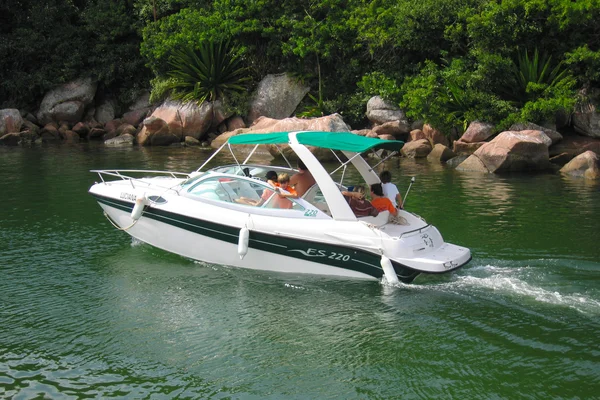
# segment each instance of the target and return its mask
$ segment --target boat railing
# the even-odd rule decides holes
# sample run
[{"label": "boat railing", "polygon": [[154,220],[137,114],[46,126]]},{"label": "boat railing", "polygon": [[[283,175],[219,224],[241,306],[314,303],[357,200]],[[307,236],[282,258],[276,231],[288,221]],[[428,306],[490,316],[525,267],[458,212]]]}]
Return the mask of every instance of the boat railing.
[{"label": "boat railing", "polygon": [[432,226],[429,224],[426,225],[417,229],[412,230],[404,232],[399,236],[400,239],[404,237],[412,236],[418,234],[419,234],[426,230],[430,228]]},{"label": "boat railing", "polygon": [[[153,178],[158,176],[162,176],[174,178],[179,178],[186,179],[190,177],[189,173],[169,171],[151,170],[90,170],[90,172],[97,173],[103,184],[112,181],[104,178],[108,176],[118,178],[113,180],[119,180],[129,181],[134,189],[136,188],[135,184],[142,186],[148,186],[151,184],[143,179]],[[170,187],[159,185],[152,183],[154,186],[166,189],[171,189],[174,187]],[[132,176],[135,174],[145,174],[145,176],[141,177]],[[150,174],[153,176],[148,176]]]}]

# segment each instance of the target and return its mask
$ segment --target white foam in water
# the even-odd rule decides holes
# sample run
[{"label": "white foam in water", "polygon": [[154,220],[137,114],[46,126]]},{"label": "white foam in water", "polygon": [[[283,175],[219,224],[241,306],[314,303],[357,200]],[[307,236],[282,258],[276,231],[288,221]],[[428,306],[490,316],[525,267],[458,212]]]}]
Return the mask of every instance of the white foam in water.
[{"label": "white foam in water", "polygon": [[428,284],[424,282],[405,284],[401,283],[392,285],[383,277],[380,282],[384,288],[396,288],[414,290],[440,290],[448,292],[455,292],[466,289],[480,289],[513,296],[529,298],[542,303],[569,307],[586,314],[600,314],[600,301],[590,298],[578,293],[568,294],[563,294],[532,285],[518,277],[524,274],[530,274],[532,270],[530,266],[516,267],[506,267],[488,264],[471,267],[462,271],[462,274],[456,274],[452,276],[450,281],[446,282]]},{"label": "white foam in water", "polygon": [[509,268],[490,265],[484,266],[477,266],[467,270],[470,272],[490,272],[491,276],[475,276],[471,275],[463,276],[457,276],[455,281],[442,285],[447,285],[451,287],[474,287],[488,289],[499,292],[532,298],[539,302],[570,307],[585,313],[600,313],[600,301],[595,300],[578,293],[564,295],[558,292],[549,290],[539,287],[530,284],[517,277],[510,275],[517,275],[528,269],[528,267]]},{"label": "white foam in water", "polygon": [[131,246],[131,247],[135,247],[146,244],[146,243],[138,239],[132,237]]},{"label": "white foam in water", "polygon": [[299,286],[294,285],[286,283],[285,282],[284,286],[289,288],[301,290],[306,290],[306,288]]}]

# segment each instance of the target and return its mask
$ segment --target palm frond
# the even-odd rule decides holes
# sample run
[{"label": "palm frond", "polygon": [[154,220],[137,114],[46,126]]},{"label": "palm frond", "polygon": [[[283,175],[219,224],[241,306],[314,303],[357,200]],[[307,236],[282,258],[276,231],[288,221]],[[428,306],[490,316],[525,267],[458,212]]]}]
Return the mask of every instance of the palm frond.
[{"label": "palm frond", "polygon": [[243,92],[246,88],[245,84],[250,78],[247,68],[243,65],[243,61],[236,48],[230,46],[229,42],[216,42],[210,41],[204,43],[197,48],[188,47],[174,51],[169,63],[172,68],[168,74],[172,81],[170,86],[172,98],[187,102],[194,101],[200,104],[207,100],[213,101],[222,99],[230,94]]}]

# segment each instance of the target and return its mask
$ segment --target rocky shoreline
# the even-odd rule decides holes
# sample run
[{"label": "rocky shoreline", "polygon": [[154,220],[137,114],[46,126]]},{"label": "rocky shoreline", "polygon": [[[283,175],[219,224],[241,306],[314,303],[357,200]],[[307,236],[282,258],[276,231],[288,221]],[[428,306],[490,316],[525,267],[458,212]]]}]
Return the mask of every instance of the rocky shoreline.
[{"label": "rocky shoreline", "polygon": [[544,127],[530,123],[512,125],[509,130],[497,133],[493,125],[482,122],[472,122],[464,133],[446,135],[425,123],[408,121],[402,110],[378,97],[371,98],[366,105],[366,116],[371,123],[368,129],[352,130],[339,114],[307,119],[291,117],[308,90],[286,74],[265,76],[254,95],[246,116],[228,114],[222,102],[206,102],[200,105],[166,101],[158,105],[150,105],[148,93],[142,96],[117,117],[114,99],[99,101],[96,97],[97,84],[90,79],[82,79],[59,87],[47,93],[35,113],[10,108],[0,110],[0,145],[11,146],[30,145],[40,143],[71,143],[83,141],[101,141],[108,146],[159,146],[178,145],[219,147],[228,137],[241,133],[258,133],[299,130],[348,131],[364,136],[406,141],[400,156],[411,158],[427,158],[429,162],[444,163],[461,171],[475,171],[487,173],[557,170],[564,174],[587,179],[600,179],[600,116],[594,108],[573,113],[571,117],[561,122],[558,129],[555,122]]}]

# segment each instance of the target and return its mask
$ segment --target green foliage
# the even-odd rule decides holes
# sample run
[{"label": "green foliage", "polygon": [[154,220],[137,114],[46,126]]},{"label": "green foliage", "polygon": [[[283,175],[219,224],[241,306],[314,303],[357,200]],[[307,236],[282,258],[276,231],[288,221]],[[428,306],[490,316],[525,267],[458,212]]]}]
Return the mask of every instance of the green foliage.
[{"label": "green foliage", "polygon": [[[190,47],[174,51],[170,64],[172,68],[168,73],[169,79],[157,82],[156,85],[162,94],[169,89],[171,98],[188,102],[195,102],[200,104],[207,100],[209,101],[224,100],[233,93],[245,91],[244,83],[248,81],[247,68],[242,65],[243,61],[238,52],[226,42],[215,42],[210,41],[202,44],[198,50]],[[157,92],[154,97],[160,96]]]},{"label": "green foliage", "polygon": [[0,3],[0,106],[36,108],[44,94],[54,86],[84,76],[91,76],[99,82],[99,90],[112,93],[124,101],[131,100],[136,92],[148,86],[149,75],[139,54],[140,38],[136,31],[140,26],[132,15],[131,2],[125,1],[73,0],[8,0]]},{"label": "green foliage", "polygon": [[69,0],[50,0],[42,2],[35,0],[12,0],[0,3],[0,107],[6,106],[19,107],[35,105],[35,100],[55,84],[63,83],[77,77],[80,72],[85,70],[86,43],[85,36],[79,33],[77,27],[72,21],[77,18],[79,11]]},{"label": "green foliage", "polygon": [[536,48],[531,58],[526,50],[517,54],[516,61],[513,62],[512,73],[515,79],[516,86],[511,87],[505,93],[516,102],[516,104],[522,106],[529,101],[534,101],[543,95],[547,88],[560,84],[564,84],[568,71],[562,67],[562,63],[552,66],[552,57],[540,56]]},{"label": "green foliage", "polygon": [[492,93],[482,90],[477,75],[471,73],[471,67],[462,60],[456,59],[451,63],[443,66],[439,66],[432,62],[426,62],[419,74],[405,80],[401,88],[404,93],[403,99],[400,104],[410,118],[422,120],[448,133],[453,129],[464,131],[470,122],[477,120],[496,122],[505,118],[516,109]]},{"label": "green foliage", "polygon": [[600,50],[596,51],[592,51],[586,44],[578,47],[566,54],[566,58],[565,63],[571,67],[574,72],[575,76],[577,76],[580,84],[586,87],[593,86],[600,87]]},{"label": "green foliage", "polygon": [[398,103],[401,99],[401,91],[395,79],[388,77],[384,72],[372,72],[364,75],[361,80],[357,84],[358,88],[362,90],[367,96],[379,96],[386,100]]},{"label": "green foliage", "polygon": [[[374,94],[401,105],[407,114],[440,126],[461,128],[475,119],[504,124],[512,120],[549,118],[559,107],[569,111],[575,97],[573,87],[593,88],[600,86],[600,39],[597,22],[600,18],[600,3],[596,0],[373,0],[110,0],[5,0],[0,6],[0,106],[38,105],[41,96],[51,87],[88,74],[99,80],[99,90],[117,96],[124,102],[132,99],[137,91],[145,87],[153,76],[153,98],[158,98],[173,90],[191,98],[203,98],[207,85],[185,86],[195,71],[184,72],[183,63],[196,63],[189,54],[184,62],[180,52],[199,43],[232,43],[248,68],[248,88],[268,74],[286,72],[301,76],[313,89],[308,97],[308,116],[338,112],[355,127],[365,124],[364,113],[365,101]],[[233,90],[229,96],[241,105],[248,93]],[[547,57],[524,53],[514,57],[516,48],[538,50]],[[180,57],[181,76],[168,75],[174,68],[172,62]]]},{"label": "green foliage", "polygon": [[295,114],[301,118],[309,118],[320,117],[324,115],[326,111],[324,102],[322,97],[317,98],[317,97],[309,93],[307,95],[312,102],[312,104],[305,106],[302,112]]}]

